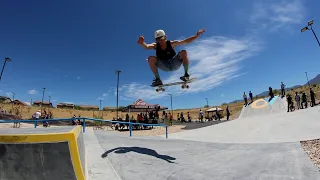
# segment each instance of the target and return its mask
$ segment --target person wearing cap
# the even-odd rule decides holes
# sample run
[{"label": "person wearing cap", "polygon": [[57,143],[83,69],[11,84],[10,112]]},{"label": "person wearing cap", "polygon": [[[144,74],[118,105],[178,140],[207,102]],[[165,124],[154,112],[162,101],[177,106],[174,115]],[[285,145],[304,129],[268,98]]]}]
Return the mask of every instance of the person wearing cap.
[{"label": "person wearing cap", "polygon": [[160,76],[158,72],[158,68],[166,72],[178,70],[183,63],[185,72],[183,76],[179,78],[183,81],[188,81],[189,77],[188,70],[189,62],[186,50],[182,50],[176,54],[175,47],[187,44],[192,42],[198,38],[201,34],[205,32],[205,29],[200,29],[195,35],[188,38],[184,40],[167,40],[166,34],[163,30],[159,30],[155,31],[155,42],[150,44],[145,43],[144,36],[140,36],[138,40],[138,44],[139,44],[145,49],[152,49],[156,51],[156,56],[149,56],[147,60],[151,69],[155,76],[153,81],[152,86],[156,86],[163,85]]}]

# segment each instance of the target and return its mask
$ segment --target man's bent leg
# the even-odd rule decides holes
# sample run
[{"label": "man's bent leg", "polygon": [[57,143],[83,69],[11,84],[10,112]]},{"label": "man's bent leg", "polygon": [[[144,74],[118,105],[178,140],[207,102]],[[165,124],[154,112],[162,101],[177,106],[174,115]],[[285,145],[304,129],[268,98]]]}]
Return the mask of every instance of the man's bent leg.
[{"label": "man's bent leg", "polygon": [[160,79],[159,73],[158,70],[157,63],[158,59],[156,57],[152,56],[149,56],[151,57],[147,57],[149,58],[147,59],[151,70],[155,76],[156,78]]},{"label": "man's bent leg", "polygon": [[151,70],[154,74],[155,75],[155,79],[153,81],[152,86],[156,86],[161,85],[163,84],[160,78],[160,76],[158,70],[158,64],[157,66],[158,59],[156,57],[152,56],[149,56],[151,57],[147,57],[149,58],[147,59]]},{"label": "man's bent leg", "polygon": [[187,54],[187,51],[186,50],[182,50],[181,52],[180,50],[180,55],[181,59],[183,62],[184,69],[185,71],[185,75],[188,75],[189,61]]}]

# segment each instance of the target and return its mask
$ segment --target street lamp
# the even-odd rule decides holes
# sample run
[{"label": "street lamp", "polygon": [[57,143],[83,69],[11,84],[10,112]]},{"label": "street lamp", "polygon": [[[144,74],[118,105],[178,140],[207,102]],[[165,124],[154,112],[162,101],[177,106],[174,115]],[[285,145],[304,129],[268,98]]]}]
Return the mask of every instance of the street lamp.
[{"label": "street lamp", "polygon": [[7,61],[11,61],[11,59],[7,57],[5,57],[5,59],[2,69],[0,76],[0,80],[1,80],[4,69]]},{"label": "street lamp", "polygon": [[117,117],[116,117],[118,121],[118,116],[119,118],[118,113],[118,101],[119,97],[118,99],[119,95],[118,91],[119,87],[119,76],[121,72],[120,70],[116,70],[115,72],[117,75],[117,88],[116,92],[117,90],[116,94],[117,92],[116,97],[116,111]]},{"label": "street lamp", "polygon": [[171,105],[171,113],[173,117],[173,112],[172,99],[172,94],[168,94],[170,95]]},{"label": "street lamp", "polygon": [[209,108],[208,102],[208,98],[205,98],[207,102],[207,108]]},{"label": "street lamp", "polygon": [[40,111],[42,115],[42,111],[44,98],[45,89],[47,88],[43,88],[43,92],[41,106],[41,111]]},{"label": "street lamp", "polygon": [[99,106],[100,112],[100,118],[101,116],[103,120],[102,110],[101,105],[102,99],[98,100],[100,101],[100,108]]},{"label": "street lamp", "polygon": [[310,89],[310,84],[308,78],[307,72],[305,72],[308,84],[308,85]]},{"label": "street lamp", "polygon": [[311,20],[309,21],[307,26],[301,29],[301,32],[305,32],[307,30],[311,30],[313,32],[314,36],[317,41],[319,46],[320,46],[320,43],[312,27],[312,25],[314,21],[315,20]]}]

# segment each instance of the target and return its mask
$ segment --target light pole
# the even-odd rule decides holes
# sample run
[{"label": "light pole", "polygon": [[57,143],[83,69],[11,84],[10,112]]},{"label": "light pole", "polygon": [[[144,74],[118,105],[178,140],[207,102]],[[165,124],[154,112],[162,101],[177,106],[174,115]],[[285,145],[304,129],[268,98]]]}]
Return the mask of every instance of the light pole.
[{"label": "light pole", "polygon": [[118,121],[118,116],[119,118],[118,113],[118,104],[119,106],[118,102],[119,92],[118,93],[119,85],[119,76],[121,72],[120,70],[116,70],[115,72],[117,75],[117,83],[116,98],[116,111],[117,117],[116,117]]},{"label": "light pole", "polygon": [[15,94],[16,93],[12,92],[12,97],[13,95],[12,102],[12,113],[13,111],[13,107],[15,98]]},{"label": "light pole", "polygon": [[11,59],[7,57],[5,57],[5,59],[2,69],[0,76],[0,80],[1,80],[4,69],[7,61],[11,61]]},{"label": "light pole", "polygon": [[207,108],[209,108],[208,102],[208,98],[205,98],[207,102]]},{"label": "light pole", "polygon": [[309,21],[307,26],[301,29],[301,32],[305,32],[307,30],[311,30],[313,32],[314,36],[318,43],[318,44],[320,48],[320,43],[312,27],[312,25],[314,21],[315,20],[311,20]]},{"label": "light pole", "polygon": [[43,92],[41,106],[41,111],[40,111],[42,115],[42,111],[44,98],[45,89],[47,88],[43,88]]},{"label": "light pole", "polygon": [[171,112],[173,118],[173,112],[172,99],[172,94],[168,94],[170,95],[171,107]]},{"label": "light pole", "polygon": [[103,120],[102,111],[101,105],[102,99],[98,100],[100,101],[100,108],[99,106],[100,112],[100,118],[101,116]]},{"label": "light pole", "polygon": [[308,84],[308,85],[310,89],[310,84],[308,78],[307,72],[305,72]]}]

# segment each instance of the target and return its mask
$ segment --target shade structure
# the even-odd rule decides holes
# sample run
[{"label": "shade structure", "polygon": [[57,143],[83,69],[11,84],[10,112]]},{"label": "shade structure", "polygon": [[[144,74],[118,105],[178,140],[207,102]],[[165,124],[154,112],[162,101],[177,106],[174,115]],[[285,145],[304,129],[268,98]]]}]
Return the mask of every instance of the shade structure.
[{"label": "shade structure", "polygon": [[126,107],[123,111],[130,112],[148,112],[157,110],[159,111],[168,109],[168,107],[161,106],[158,104],[149,104],[142,100],[143,99],[138,99],[138,100],[131,104]]}]

